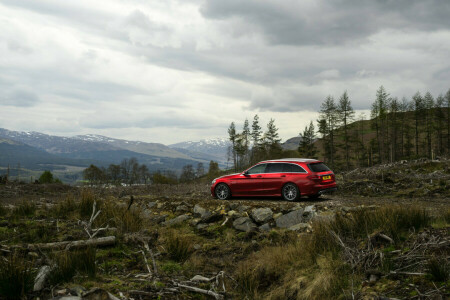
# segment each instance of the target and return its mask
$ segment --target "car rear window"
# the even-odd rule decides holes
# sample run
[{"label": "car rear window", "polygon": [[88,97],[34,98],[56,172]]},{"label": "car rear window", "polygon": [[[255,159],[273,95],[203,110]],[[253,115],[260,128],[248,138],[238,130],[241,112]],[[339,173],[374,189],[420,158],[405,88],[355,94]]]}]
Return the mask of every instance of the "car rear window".
[{"label": "car rear window", "polygon": [[265,171],[265,173],[282,173],[283,171],[283,165],[285,164],[279,163],[269,163],[266,168]]},{"label": "car rear window", "polygon": [[308,168],[309,167],[311,171],[316,172],[323,172],[330,171],[330,169],[323,163],[315,163],[311,164],[308,164]]},{"label": "car rear window", "polygon": [[289,164],[285,163],[287,164],[283,164],[283,172],[288,173],[306,173],[306,172],[301,166],[294,164]]}]

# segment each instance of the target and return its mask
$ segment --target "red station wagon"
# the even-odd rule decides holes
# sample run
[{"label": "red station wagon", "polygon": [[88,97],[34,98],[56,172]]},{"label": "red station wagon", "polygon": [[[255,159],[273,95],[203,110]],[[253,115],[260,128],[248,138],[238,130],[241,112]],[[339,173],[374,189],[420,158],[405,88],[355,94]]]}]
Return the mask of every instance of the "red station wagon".
[{"label": "red station wagon", "polygon": [[229,199],[232,196],[277,196],[289,201],[293,201],[297,200],[302,196],[307,196],[311,198],[316,198],[325,193],[337,190],[334,173],[321,161],[313,159],[307,159],[288,158],[282,159],[263,161],[240,173],[220,177],[213,180],[211,187],[212,196],[221,200]]}]

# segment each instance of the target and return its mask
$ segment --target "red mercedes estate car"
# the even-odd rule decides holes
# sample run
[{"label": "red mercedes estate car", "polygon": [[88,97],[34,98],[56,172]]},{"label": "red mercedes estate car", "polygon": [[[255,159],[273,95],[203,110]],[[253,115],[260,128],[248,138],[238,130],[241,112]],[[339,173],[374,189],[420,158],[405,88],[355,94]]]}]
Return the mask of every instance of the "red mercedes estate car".
[{"label": "red mercedes estate car", "polygon": [[337,190],[334,173],[321,161],[313,159],[306,159],[288,158],[283,159],[263,161],[240,173],[224,176],[217,178],[212,181],[211,190],[212,196],[221,200],[228,199],[233,196],[280,196],[289,201],[293,201],[297,200],[302,196],[307,196],[311,198],[316,198],[325,193]]}]

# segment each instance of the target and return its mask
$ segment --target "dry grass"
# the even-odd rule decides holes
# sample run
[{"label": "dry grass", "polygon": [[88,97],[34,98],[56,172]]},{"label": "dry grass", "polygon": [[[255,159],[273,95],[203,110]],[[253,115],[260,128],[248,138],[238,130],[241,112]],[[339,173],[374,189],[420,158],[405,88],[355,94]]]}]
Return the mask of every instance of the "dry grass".
[{"label": "dry grass", "polygon": [[33,287],[35,274],[31,266],[25,259],[25,257],[22,257],[16,254],[14,254],[4,259],[0,259],[0,294],[2,298],[7,299],[23,299],[28,292],[30,292]]},{"label": "dry grass", "polygon": [[32,201],[22,200],[22,202],[17,206],[13,209],[12,213],[13,217],[30,217],[34,216],[35,213],[37,208],[36,207],[35,203]]},{"label": "dry grass", "polygon": [[64,251],[58,252],[53,254],[53,260],[55,264],[49,276],[49,282],[54,285],[66,282],[68,282],[78,273],[89,276],[90,278],[94,278],[96,274],[96,265],[95,261],[96,257],[96,248],[87,248],[82,250],[72,251]]},{"label": "dry grass", "polygon": [[192,242],[189,236],[183,235],[174,230],[170,230],[172,231],[168,231],[165,246],[166,244],[167,255],[168,253],[169,258],[177,262],[184,262],[189,258],[193,251]]},{"label": "dry grass", "polygon": [[[287,243],[266,247],[251,255],[238,265],[235,275],[240,287],[241,292],[251,299],[322,299],[337,298],[349,290],[352,272],[350,266],[346,264],[342,257],[342,247],[330,232],[335,232],[347,245],[356,247],[372,233],[381,231],[390,236],[396,241],[412,229],[418,230],[430,224],[432,219],[423,209],[415,207],[404,207],[393,206],[372,210],[354,210],[351,215],[338,215],[334,220],[327,222],[317,222],[313,224],[313,233],[309,235],[303,235]],[[361,279],[363,275],[355,275],[356,282]],[[274,240],[280,240],[277,236]]]}]

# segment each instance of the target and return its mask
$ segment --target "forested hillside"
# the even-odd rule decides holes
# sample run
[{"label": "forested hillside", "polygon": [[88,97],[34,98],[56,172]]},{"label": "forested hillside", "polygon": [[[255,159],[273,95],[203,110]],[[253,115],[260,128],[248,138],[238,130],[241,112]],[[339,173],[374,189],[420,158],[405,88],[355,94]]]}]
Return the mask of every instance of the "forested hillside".
[{"label": "forested hillside", "polygon": [[441,94],[436,97],[427,92],[423,95],[418,91],[411,99],[393,97],[381,86],[377,91],[372,104],[370,117],[363,114],[356,115],[351,103],[350,96],[346,91],[337,100],[331,95],[326,98],[321,105],[319,119],[310,122],[300,135],[297,151],[283,149],[274,120],[270,120],[264,132],[259,123],[259,118],[256,114],[250,129],[249,121],[245,120],[242,132],[238,132],[233,121],[228,130],[231,147],[230,155],[236,170],[250,165],[264,159],[271,159],[285,157],[302,157],[317,158],[323,160],[335,170],[349,170],[356,167],[365,167],[408,159],[414,159],[424,157],[432,159],[450,155],[450,89],[445,95]]}]

